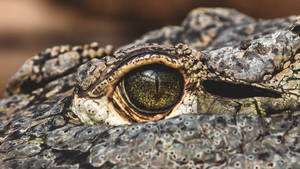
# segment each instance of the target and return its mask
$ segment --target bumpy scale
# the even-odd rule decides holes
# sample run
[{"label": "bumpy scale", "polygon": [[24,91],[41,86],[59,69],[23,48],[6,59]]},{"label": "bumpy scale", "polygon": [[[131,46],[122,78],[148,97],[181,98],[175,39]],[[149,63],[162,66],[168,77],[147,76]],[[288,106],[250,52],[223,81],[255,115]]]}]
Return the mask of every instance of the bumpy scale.
[{"label": "bumpy scale", "polygon": [[[300,34],[299,29],[300,21],[294,16],[281,19],[255,21],[251,18],[231,9],[212,8],[200,8],[192,11],[180,26],[171,26],[150,32],[134,42],[114,50],[111,46],[101,47],[96,43],[79,46],[59,46],[47,49],[28,60],[12,78],[8,86],[5,98],[0,101],[0,168],[215,168],[300,168],[300,130],[299,126],[300,116]],[[147,106],[133,105],[132,98],[128,97],[122,85],[131,72],[152,64],[168,68],[180,76],[179,81],[180,90],[171,90],[171,84],[164,82],[156,69],[147,72],[156,72],[140,79],[146,79],[152,76],[153,96],[140,99],[141,104],[150,100],[155,103],[145,103]],[[154,106],[164,104],[166,99],[158,100],[161,93],[173,96],[175,91],[176,96],[168,106]],[[167,86],[170,92],[161,92],[162,86]],[[148,104],[153,109],[147,110]]]}]

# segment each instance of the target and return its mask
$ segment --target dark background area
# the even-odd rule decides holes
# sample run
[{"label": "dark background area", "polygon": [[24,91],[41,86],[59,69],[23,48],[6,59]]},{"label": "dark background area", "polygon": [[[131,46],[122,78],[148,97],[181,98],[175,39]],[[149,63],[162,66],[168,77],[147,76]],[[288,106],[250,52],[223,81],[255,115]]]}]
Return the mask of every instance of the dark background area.
[{"label": "dark background area", "polygon": [[84,0],[30,0],[22,1],[0,0],[0,98],[2,97],[6,85],[9,79],[27,59],[45,48],[57,45],[66,44],[77,45],[97,41],[101,45],[111,44],[116,47],[129,43],[146,32],[155,29],[168,25],[179,25],[191,9],[199,7],[225,7],[234,8],[253,17],[257,18],[268,19],[278,17],[283,17],[295,14],[300,14],[300,0],[253,0],[249,1],[243,0],[164,0],[160,1],[150,0]]}]

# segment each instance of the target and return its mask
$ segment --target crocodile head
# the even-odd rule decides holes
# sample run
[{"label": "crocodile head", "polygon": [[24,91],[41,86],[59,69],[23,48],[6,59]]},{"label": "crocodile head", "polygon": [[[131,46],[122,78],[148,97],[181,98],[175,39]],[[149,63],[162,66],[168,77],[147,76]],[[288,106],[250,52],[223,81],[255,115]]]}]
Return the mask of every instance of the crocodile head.
[{"label": "crocodile head", "polygon": [[300,156],[300,131],[299,124],[300,100],[300,48],[299,25],[295,16],[282,19],[256,21],[234,10],[217,8],[212,9],[200,8],[191,12],[181,26],[171,26],[147,33],[133,43],[115,50],[110,46],[100,47],[95,43],[73,47],[66,45],[49,48],[28,60],[12,79],[8,86],[6,97],[0,101],[0,168],[214,168],[289,168],[298,168]]}]

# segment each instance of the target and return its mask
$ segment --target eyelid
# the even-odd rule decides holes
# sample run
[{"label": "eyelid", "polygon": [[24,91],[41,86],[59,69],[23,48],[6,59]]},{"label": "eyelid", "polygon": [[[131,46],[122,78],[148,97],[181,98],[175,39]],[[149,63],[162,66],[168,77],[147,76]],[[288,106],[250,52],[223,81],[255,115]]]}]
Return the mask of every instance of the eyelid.
[{"label": "eyelid", "polygon": [[121,78],[131,71],[142,66],[149,64],[155,64],[153,63],[163,64],[174,68],[174,67],[176,68],[175,64],[173,64],[167,61],[166,58],[161,57],[159,58],[152,58],[148,60],[143,60],[138,62],[132,63],[129,62],[128,64],[123,66],[118,70],[114,72],[114,74],[109,77],[96,86],[95,86],[93,90],[89,91],[88,93],[90,97],[98,97],[97,91],[98,91],[108,86],[108,85],[115,86],[112,88],[114,88]]},{"label": "eyelid", "polygon": [[[181,61],[175,51],[164,54],[153,54],[153,50],[152,53],[141,53],[141,54],[131,58],[126,64],[121,65],[121,63],[112,63],[115,64],[110,66],[110,70],[105,70],[108,76],[104,78],[99,82],[95,83],[87,92],[88,96],[94,98],[100,97],[104,95],[109,96],[112,94],[111,90],[113,90],[120,80],[121,78],[134,69],[149,64],[157,63],[159,64],[163,64],[170,67],[178,70],[184,77],[186,80],[184,68],[184,64],[179,62]],[[104,91],[103,93],[104,89],[110,89],[105,92]],[[180,52],[183,53],[184,55],[184,52]],[[118,57],[117,55],[116,58]]]}]

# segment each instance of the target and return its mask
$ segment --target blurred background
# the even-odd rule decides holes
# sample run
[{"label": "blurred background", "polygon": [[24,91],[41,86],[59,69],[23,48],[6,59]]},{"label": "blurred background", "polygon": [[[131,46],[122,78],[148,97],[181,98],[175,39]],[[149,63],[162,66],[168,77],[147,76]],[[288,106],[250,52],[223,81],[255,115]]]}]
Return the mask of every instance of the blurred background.
[{"label": "blurred background", "polygon": [[45,48],[55,45],[67,44],[76,45],[97,41],[101,45],[111,44],[116,47],[129,43],[146,32],[155,29],[168,25],[179,25],[190,10],[199,7],[227,7],[234,8],[253,17],[266,19],[278,17],[283,17],[294,14],[300,14],[300,0],[253,0],[249,1],[243,0],[165,0],[161,1],[147,0],[103,0],[99,1],[91,0],[27,0],[22,1],[0,0],[0,98],[2,97],[7,83],[10,78],[27,59]]}]

